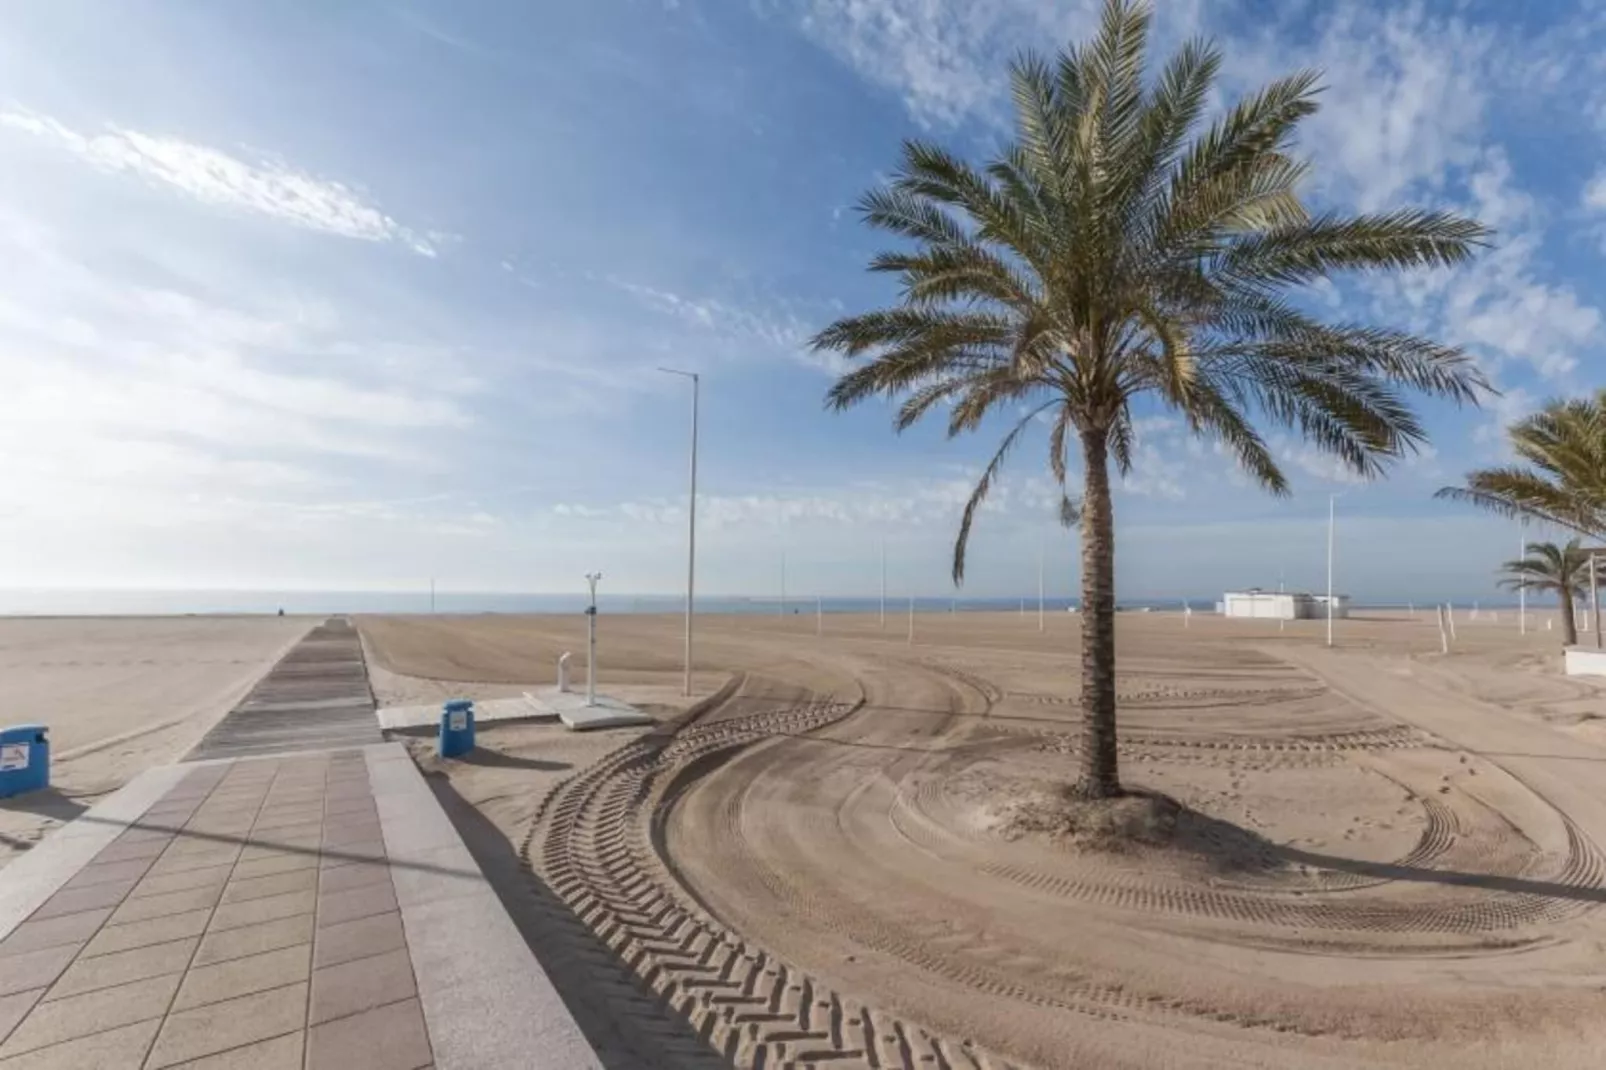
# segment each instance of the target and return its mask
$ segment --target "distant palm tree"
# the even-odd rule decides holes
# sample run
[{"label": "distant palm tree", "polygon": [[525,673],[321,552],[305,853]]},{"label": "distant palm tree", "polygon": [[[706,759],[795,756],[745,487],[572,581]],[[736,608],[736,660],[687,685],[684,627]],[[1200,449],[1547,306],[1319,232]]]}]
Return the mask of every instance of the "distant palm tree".
[{"label": "distant palm tree", "polygon": [[1606,537],[1606,389],[1592,397],[1554,401],[1508,428],[1509,443],[1521,463],[1469,472],[1464,486],[1441,488],[1436,497],[1467,502],[1506,516],[1534,516],[1589,537]]},{"label": "distant palm tree", "polygon": [[[1289,494],[1289,484],[1253,419],[1292,429],[1360,475],[1373,476],[1426,438],[1404,395],[1410,390],[1472,403],[1487,383],[1461,351],[1397,331],[1350,322],[1326,323],[1296,303],[1301,287],[1346,272],[1461,264],[1488,235],[1480,224],[1447,213],[1412,210],[1356,216],[1308,213],[1296,191],[1309,166],[1290,154],[1297,122],[1316,111],[1317,73],[1303,72],[1272,82],[1199,131],[1222,57],[1207,41],[1184,44],[1150,86],[1144,83],[1150,6],[1134,0],[1107,0],[1097,38],[1050,61],[1027,54],[1012,65],[1016,139],[980,170],[929,142],[906,142],[901,166],[888,185],[865,194],[859,207],[867,224],[912,240],[914,248],[877,255],[870,270],[897,275],[903,291],[899,306],[838,319],[812,339],[814,347],[871,359],[838,379],[827,404],[841,410],[875,396],[904,396],[895,424],[902,431],[938,405],[948,405],[948,434],[977,429],[991,412],[1020,416],[982,473],[960,522],[951,571],[962,582],[970,526],[1010,450],[1039,417],[1048,424],[1048,463],[1062,490],[1061,518],[1082,523],[1082,795],[1120,795],[1116,743],[1114,544],[1110,468],[1125,475],[1132,462],[1135,405],[1176,411],[1194,433],[1216,438],[1270,493]],[[1074,505],[1067,489],[1070,443],[1080,451],[1081,503]]]},{"label": "distant palm tree", "polygon": [[1509,575],[1500,585],[1509,589],[1556,593],[1560,599],[1563,611],[1564,643],[1569,646],[1577,644],[1577,631],[1574,602],[1583,590],[1588,570],[1588,553],[1580,545],[1580,539],[1574,538],[1562,548],[1551,542],[1535,542],[1526,544],[1526,557],[1505,562],[1500,569]]}]

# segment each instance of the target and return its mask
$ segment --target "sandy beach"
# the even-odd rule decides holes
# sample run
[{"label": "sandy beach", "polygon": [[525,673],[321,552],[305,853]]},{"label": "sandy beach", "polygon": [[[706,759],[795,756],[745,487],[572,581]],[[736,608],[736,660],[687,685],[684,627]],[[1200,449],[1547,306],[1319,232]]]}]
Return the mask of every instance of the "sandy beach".
[{"label": "sandy beach", "polygon": [[[1427,613],[1340,621],[1335,649],[1322,645],[1323,625],[1123,613],[1118,626],[1125,783],[1177,802],[1163,835],[1112,849],[1057,824],[1056,792],[1073,774],[1078,745],[1075,615],[999,614],[920,615],[911,645],[903,618],[827,617],[819,637],[812,616],[702,618],[693,699],[680,697],[679,617],[612,617],[601,622],[600,678],[606,691],[634,694],[667,721],[658,728],[577,738],[538,724],[485,727],[473,761],[441,762],[416,747],[440,794],[480,831],[476,841],[533,941],[560,956],[566,997],[610,1065],[757,1066],[788,1060],[865,1066],[1240,1067],[1595,1067],[1606,1040],[1599,948],[1606,937],[1606,808],[1595,785],[1606,754],[1601,686],[1559,676],[1559,639],[1541,611],[1519,637],[1513,615],[1457,620],[1456,648],[1446,657]],[[381,701],[508,693],[552,681],[559,652],[584,649],[579,618],[485,617],[362,620]]]},{"label": "sandy beach", "polygon": [[133,618],[0,618],[0,724],[45,723],[51,731],[53,792],[0,800],[0,864],[146,767],[178,760],[314,622],[310,617],[194,617]]}]

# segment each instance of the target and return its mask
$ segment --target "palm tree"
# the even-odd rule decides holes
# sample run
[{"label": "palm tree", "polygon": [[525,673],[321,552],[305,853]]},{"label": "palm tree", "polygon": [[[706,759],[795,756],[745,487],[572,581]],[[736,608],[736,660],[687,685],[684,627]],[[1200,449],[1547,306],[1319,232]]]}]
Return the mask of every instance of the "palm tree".
[{"label": "palm tree", "polygon": [[1534,516],[1587,536],[1606,537],[1606,389],[1592,397],[1553,401],[1539,411],[1515,423],[1507,430],[1511,447],[1520,463],[1469,472],[1464,486],[1442,488],[1436,497],[1467,502],[1506,516]]},{"label": "palm tree", "polygon": [[1580,545],[1580,539],[1574,538],[1562,548],[1551,542],[1533,542],[1526,545],[1526,557],[1507,561],[1500,568],[1509,576],[1500,584],[1507,589],[1557,593],[1563,607],[1564,641],[1567,646],[1577,645],[1577,633],[1574,600],[1583,591],[1588,565],[1588,554]]},{"label": "palm tree", "polygon": [[[962,583],[970,527],[1010,451],[1041,416],[1048,424],[1048,463],[1062,490],[1062,518],[1080,520],[1082,569],[1082,795],[1099,798],[1121,794],[1116,752],[1114,543],[1110,472],[1131,469],[1135,408],[1178,412],[1193,432],[1224,442],[1248,473],[1273,494],[1288,495],[1289,483],[1254,420],[1290,428],[1366,477],[1424,441],[1424,431],[1404,396],[1408,390],[1474,403],[1486,382],[1461,351],[1392,329],[1319,319],[1297,300],[1302,286],[1345,272],[1461,264],[1488,235],[1482,225],[1447,213],[1413,210],[1361,215],[1308,212],[1296,191],[1309,166],[1291,155],[1296,124],[1317,110],[1318,74],[1306,71],[1273,81],[1200,130],[1222,56],[1206,41],[1184,44],[1149,85],[1144,78],[1150,7],[1136,0],[1106,0],[1098,36],[1049,60],[1026,54],[1011,66],[1016,126],[1014,141],[980,169],[931,143],[908,141],[893,179],[862,197],[859,208],[867,224],[910,240],[914,247],[878,255],[869,268],[898,277],[902,303],[838,320],[813,338],[814,347],[869,359],[833,384],[826,403],[839,411],[874,396],[903,397],[894,425],[904,430],[937,406],[948,406],[949,435],[976,429],[994,411],[1022,412],[983,471],[960,519],[951,572]],[[1073,442],[1080,455],[1081,505],[1067,494]]]}]

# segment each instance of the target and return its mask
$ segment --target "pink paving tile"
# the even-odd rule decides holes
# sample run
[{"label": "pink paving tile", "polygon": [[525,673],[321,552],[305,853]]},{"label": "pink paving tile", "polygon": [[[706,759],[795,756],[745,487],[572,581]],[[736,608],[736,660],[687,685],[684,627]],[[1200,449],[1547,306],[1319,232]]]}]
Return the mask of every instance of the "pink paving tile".
[{"label": "pink paving tile", "polygon": [[147,856],[139,859],[112,861],[97,858],[82,868],[62,886],[64,891],[111,883],[137,881],[151,865],[151,858]]},{"label": "pink paving tile", "polygon": [[260,877],[232,881],[224,888],[221,902],[226,903],[238,902],[318,888],[318,871],[310,867],[301,869]]},{"label": "pink paving tile", "polygon": [[234,866],[226,864],[220,866],[206,867],[167,874],[147,875],[129,892],[129,900],[150,895],[162,895],[184,890],[212,885],[221,887],[228,879]]},{"label": "pink paving tile", "polygon": [[318,930],[314,948],[314,967],[321,968],[407,947],[399,913],[393,912],[331,926]]},{"label": "pink paving tile", "polygon": [[309,889],[223,905],[216,908],[208,928],[212,932],[221,932],[226,930],[288,917],[312,913],[316,900],[315,892]]},{"label": "pink paving tile", "polygon": [[139,1070],[152,1038],[161,1024],[160,1017],[98,1033],[16,1056],[0,1063],[2,1070],[134,1070]]},{"label": "pink paving tile", "polygon": [[55,893],[29,917],[39,920],[100,908],[114,906],[122,901],[137,881],[138,877],[130,878],[74,889],[64,889]]},{"label": "pink paving tile", "polygon": [[410,999],[314,1026],[309,1031],[305,1070],[418,1070],[432,1062],[432,1054],[418,999]]},{"label": "pink paving tile", "polygon": [[[16,927],[0,944],[0,961],[9,955],[67,944],[82,944],[90,939],[112,912],[112,907],[99,909],[34,921],[26,921]],[[6,968],[0,964],[0,972]]]},{"label": "pink paving tile", "polygon": [[0,958],[0,997],[32,989],[46,987],[55,981],[73,959],[82,945],[71,944],[22,953]]},{"label": "pink paving tile", "polygon": [[312,984],[309,1023],[314,1025],[396,1002],[417,995],[413,967],[406,948],[344,963],[316,971],[312,976]]},{"label": "pink paving tile", "polygon": [[308,984],[302,982],[295,984],[226,1001],[175,1012],[167,1016],[146,1064],[147,1070],[157,1070],[296,1031],[304,1026]]},{"label": "pink paving tile", "polygon": [[175,914],[213,906],[218,900],[221,890],[219,884],[213,883],[163,894],[127,899],[118,907],[109,920],[108,924],[122,924]]}]

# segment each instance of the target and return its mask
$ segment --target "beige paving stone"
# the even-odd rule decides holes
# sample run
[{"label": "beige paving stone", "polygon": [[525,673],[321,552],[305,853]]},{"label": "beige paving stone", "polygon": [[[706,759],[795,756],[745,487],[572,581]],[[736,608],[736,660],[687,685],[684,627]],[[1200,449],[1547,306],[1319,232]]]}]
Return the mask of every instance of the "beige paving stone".
[{"label": "beige paving stone", "polygon": [[152,861],[164,851],[170,841],[165,839],[123,843],[114,843],[103,849],[95,856],[94,863],[99,864],[140,860]]},{"label": "beige paving stone", "polygon": [[262,877],[231,881],[223,891],[222,903],[242,902],[260,898],[318,888],[318,871],[311,867]]},{"label": "beige paving stone", "polygon": [[304,1023],[308,985],[302,982],[276,989],[172,1013],[165,1020],[146,1064],[147,1070],[156,1070],[299,1030]]},{"label": "beige paving stone", "polygon": [[229,849],[198,854],[163,854],[147,872],[147,877],[173,874],[207,868],[229,865],[237,861],[241,848],[237,845]]},{"label": "beige paving stone", "polygon": [[44,993],[45,989],[33,989],[0,997],[0,1043],[4,1040]]},{"label": "beige paving stone", "polygon": [[179,982],[179,975],[171,974],[62,999],[39,1002],[0,1046],[0,1068],[7,1057],[122,1026],[160,1017],[165,1013]]},{"label": "beige paving stone", "polygon": [[147,858],[119,861],[103,861],[98,858],[81,869],[61,887],[67,890],[90,887],[110,883],[128,883],[130,887],[151,866],[151,861]]},{"label": "beige paving stone", "polygon": [[337,868],[323,870],[318,885],[320,892],[325,894],[339,891],[352,889],[390,880],[389,863],[357,863]]},{"label": "beige paving stone", "polygon": [[64,889],[56,892],[29,917],[39,920],[98,908],[115,906],[123,900],[136,882],[138,878],[126,878],[111,882],[73,889]]},{"label": "beige paving stone", "polygon": [[317,923],[320,928],[373,915],[387,913],[397,909],[397,903],[391,882],[386,881],[346,890],[326,892],[317,899]]},{"label": "beige paving stone", "polygon": [[312,916],[307,914],[206,935],[202,940],[194,961],[196,967],[311,942],[314,929]]},{"label": "beige paving stone", "polygon": [[197,936],[122,952],[77,960],[71,965],[51,988],[45,999],[55,1000],[171,973],[181,973],[187,968],[198,942]]},{"label": "beige paving stone", "polygon": [[356,959],[383,953],[407,947],[399,913],[392,912],[323,928],[318,931],[314,947],[314,966],[319,969]]},{"label": "beige paving stone", "polygon": [[0,1059],[0,1070],[127,1070],[139,1070],[152,1038],[161,1024],[161,1018],[153,1019],[98,1033],[5,1059]]},{"label": "beige paving stone", "polygon": [[280,852],[269,856],[249,861],[242,861],[234,868],[234,879],[241,880],[299,869],[317,868],[319,864],[319,855],[311,852]]},{"label": "beige paving stone", "polygon": [[175,1011],[227,1000],[309,979],[311,969],[311,944],[301,944],[191,969],[184,979],[173,1005]]},{"label": "beige paving stone", "polygon": [[122,925],[108,925],[102,928],[83,950],[84,957],[113,953],[199,935],[205,928],[211,912],[208,908]]},{"label": "beige paving stone", "polygon": [[301,1070],[306,1033],[299,1031],[287,1035],[268,1039],[177,1065],[173,1070]]},{"label": "beige paving stone", "polygon": [[127,899],[116,910],[108,921],[109,925],[117,925],[191,911],[215,905],[221,893],[221,886],[214,883],[167,893]]},{"label": "beige paving stone", "polygon": [[309,1026],[396,1002],[417,995],[413,967],[406,949],[398,950],[317,970],[312,976],[312,983]]},{"label": "beige paving stone", "polygon": [[220,932],[225,930],[301,914],[312,913],[316,902],[316,895],[311,889],[232,903],[220,906],[214,912],[208,931]]},{"label": "beige paving stone", "polygon": [[129,894],[130,899],[151,895],[161,895],[189,889],[210,886],[221,888],[228,879],[234,867],[226,864],[161,875],[148,875],[133,888]]},{"label": "beige paving stone", "polygon": [[0,997],[31,989],[47,987],[54,982],[72,961],[82,945],[76,943],[10,955],[0,959]]},{"label": "beige paving stone", "polygon": [[309,1030],[306,1064],[306,1070],[418,1070],[433,1060],[419,1001],[415,998],[314,1026]]},{"label": "beige paving stone", "polygon": [[[26,921],[16,927],[0,944],[0,961],[10,955],[68,944],[81,944],[88,941],[113,911],[108,907],[35,921]],[[0,972],[6,968],[0,964]]]}]

